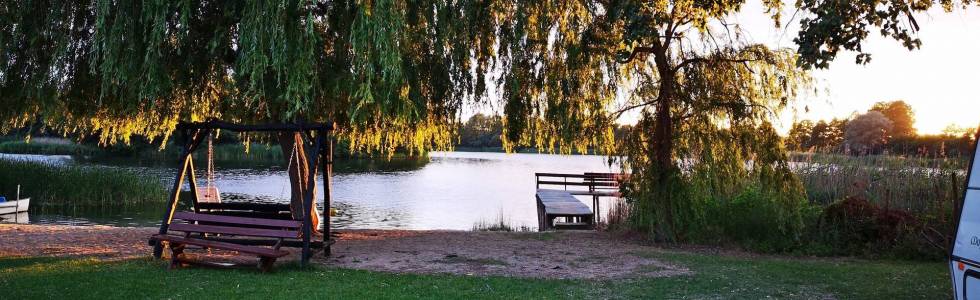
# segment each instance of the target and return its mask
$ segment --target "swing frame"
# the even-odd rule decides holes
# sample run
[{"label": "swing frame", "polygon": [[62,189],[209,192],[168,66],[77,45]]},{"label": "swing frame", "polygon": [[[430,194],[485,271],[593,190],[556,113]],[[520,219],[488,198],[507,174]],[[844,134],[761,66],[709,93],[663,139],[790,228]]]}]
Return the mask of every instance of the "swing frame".
[{"label": "swing frame", "polygon": [[[304,134],[304,145],[296,145],[304,147],[307,153],[315,153],[312,159],[308,159],[310,172],[306,181],[308,185],[305,190],[313,190],[316,184],[315,171],[319,167],[323,173],[323,189],[324,207],[320,221],[324,224],[323,241],[312,241],[312,220],[309,208],[314,204],[315,193],[308,193],[303,200],[304,212],[301,243],[302,253],[301,265],[306,265],[312,256],[312,248],[322,248],[326,257],[331,254],[330,247],[333,242],[330,236],[330,219],[333,154],[333,124],[319,123],[298,123],[260,124],[250,125],[231,123],[213,119],[203,122],[182,122],[177,125],[175,130],[181,140],[182,151],[178,160],[178,166],[167,207],[160,226],[159,234],[166,234],[172,222],[185,178],[189,177],[190,194],[194,211],[200,212],[196,178],[194,171],[193,154],[204,140],[217,130],[226,130],[236,132],[287,132]],[[162,243],[153,243],[154,248],[153,256],[160,259],[163,251]],[[235,240],[242,244],[263,244],[263,241],[247,240]],[[249,204],[238,204],[239,207],[249,207]]]}]

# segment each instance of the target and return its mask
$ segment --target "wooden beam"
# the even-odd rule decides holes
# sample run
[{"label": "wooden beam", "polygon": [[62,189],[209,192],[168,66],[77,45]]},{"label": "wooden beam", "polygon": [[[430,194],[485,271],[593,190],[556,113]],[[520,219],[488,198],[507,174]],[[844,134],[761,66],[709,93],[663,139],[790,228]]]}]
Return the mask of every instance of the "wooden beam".
[{"label": "wooden beam", "polygon": [[[181,156],[181,163],[176,174],[174,183],[171,192],[170,197],[166,211],[163,217],[159,231],[159,234],[165,234],[168,232],[179,197],[180,190],[182,185],[188,164],[188,160],[190,156],[190,152],[186,151]],[[154,258],[160,258],[163,250],[161,244],[157,243],[154,247],[153,254]]]},{"label": "wooden beam", "polygon": [[[172,188],[168,205],[160,226],[159,234],[166,234],[172,221],[173,215],[176,209],[182,184],[188,167],[191,154],[201,142],[202,130],[196,130],[192,136],[189,130],[182,130],[185,141],[183,146],[184,150],[181,155],[178,168]],[[163,249],[161,243],[154,244],[153,256],[156,258],[161,258]]]},{"label": "wooden beam", "polygon": [[[323,217],[321,219],[324,225],[323,235],[324,253],[325,257],[331,255],[330,239],[331,227],[331,218],[332,200],[331,196],[332,190],[332,177],[333,155],[333,138],[332,136],[328,139],[325,137],[320,137],[326,139],[326,146],[321,155],[323,158],[321,162],[323,171],[323,189],[324,209],[322,213]],[[320,132],[317,136],[323,136],[325,132]]]},{"label": "wooden beam", "polygon": [[188,154],[188,165],[189,181],[190,189],[192,196],[192,206],[195,213],[199,213],[200,209],[198,205],[199,198],[198,194],[196,177],[192,154]]},{"label": "wooden beam", "polygon": [[204,129],[208,130],[219,129],[227,130],[237,132],[288,132],[313,131],[326,131],[333,130],[333,123],[278,123],[248,125],[226,122],[218,120],[210,120],[205,122],[182,122],[177,125],[177,129],[182,130]]},{"label": "wooden beam", "polygon": [[303,245],[301,263],[302,266],[306,266],[311,256],[310,245],[312,234],[312,213],[315,196],[313,192],[316,184],[316,169],[319,164],[321,147],[320,139],[315,140],[312,151],[306,151],[306,153],[313,153],[313,159],[308,161],[308,172],[306,180],[308,184],[304,191],[303,210],[304,214],[302,235]]}]

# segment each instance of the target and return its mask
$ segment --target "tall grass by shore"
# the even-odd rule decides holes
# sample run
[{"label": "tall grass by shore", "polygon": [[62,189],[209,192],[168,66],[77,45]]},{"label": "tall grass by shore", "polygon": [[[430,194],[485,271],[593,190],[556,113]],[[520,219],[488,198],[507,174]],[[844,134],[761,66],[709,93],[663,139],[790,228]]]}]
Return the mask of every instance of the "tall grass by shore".
[{"label": "tall grass by shore", "polygon": [[524,225],[515,225],[507,215],[506,216],[501,209],[493,220],[481,220],[475,223],[470,231],[499,232],[529,232],[533,231],[531,227]]},{"label": "tall grass by shore", "polygon": [[941,157],[937,158],[878,155],[874,156],[852,156],[836,154],[800,153],[793,156],[796,163],[796,172],[806,188],[808,199],[812,204],[825,205],[850,197],[863,197],[875,204],[886,208],[903,210],[915,213],[921,213],[951,209],[962,195],[968,161],[968,157]]},{"label": "tall grass by shore", "polygon": [[23,140],[9,140],[7,141],[0,141],[0,153],[17,154],[59,155],[92,155],[99,152],[98,148],[70,143],[27,142]]},{"label": "tall grass by shore", "polygon": [[105,207],[167,202],[166,190],[158,178],[143,177],[130,171],[114,168],[90,166],[62,165],[53,165],[37,162],[4,160],[0,159],[0,194],[13,199],[17,185],[21,185],[21,197],[31,197],[33,206],[55,206],[62,205],[79,206],[96,206]]}]

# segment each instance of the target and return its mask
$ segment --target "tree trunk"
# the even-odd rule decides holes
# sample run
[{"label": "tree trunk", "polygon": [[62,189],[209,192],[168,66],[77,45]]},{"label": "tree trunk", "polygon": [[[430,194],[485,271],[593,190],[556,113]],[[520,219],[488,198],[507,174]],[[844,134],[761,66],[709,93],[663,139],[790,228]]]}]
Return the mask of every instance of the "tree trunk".
[{"label": "tree trunk", "polygon": [[669,63],[666,52],[655,53],[655,60],[661,79],[654,123],[654,129],[651,148],[655,166],[657,188],[660,192],[660,200],[664,203],[660,206],[663,210],[664,221],[658,230],[663,238],[674,239],[678,238],[675,228],[673,209],[675,204],[673,200],[672,177],[675,170],[673,158],[673,147],[674,121],[671,110],[675,97],[676,75]]},{"label": "tree trunk", "polygon": [[[309,186],[308,178],[315,180],[317,170],[315,166],[312,170],[309,168],[309,158],[305,151],[302,135],[297,132],[293,133],[283,132],[278,135],[281,150],[288,163],[287,170],[289,176],[290,188],[290,207],[293,218],[297,220],[303,220],[305,213],[311,213],[312,227],[314,232],[318,231],[319,223],[319,214],[315,202],[309,210],[304,211],[303,207],[305,195],[313,195],[315,200],[316,195],[315,184],[313,185],[313,189],[309,191],[304,190]],[[294,151],[294,146],[299,145],[299,147]],[[313,177],[309,176],[311,171],[313,172]]]}]

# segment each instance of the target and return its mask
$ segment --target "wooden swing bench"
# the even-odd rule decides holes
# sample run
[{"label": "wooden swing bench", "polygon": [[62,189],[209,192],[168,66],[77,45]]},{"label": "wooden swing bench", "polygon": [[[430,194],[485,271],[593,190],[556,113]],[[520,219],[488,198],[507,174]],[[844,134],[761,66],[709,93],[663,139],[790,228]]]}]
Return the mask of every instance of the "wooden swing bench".
[{"label": "wooden swing bench", "polygon": [[[190,245],[213,249],[229,250],[244,254],[250,254],[259,257],[258,266],[260,270],[267,272],[271,270],[273,265],[278,258],[289,255],[289,251],[280,250],[284,239],[301,237],[302,221],[234,217],[183,212],[177,212],[172,219],[181,221],[170,224],[169,231],[183,232],[183,235],[161,234],[154,235],[150,238],[158,242],[165,241],[170,244],[170,268],[177,268],[184,264],[217,265],[212,263],[190,260],[185,257],[184,250],[186,246]],[[227,235],[272,238],[279,239],[272,248],[239,244],[208,239],[206,235],[220,235]]]},{"label": "wooden swing bench", "polygon": [[[264,271],[270,270],[277,259],[289,255],[281,247],[301,247],[300,265],[306,265],[313,254],[314,248],[323,250],[324,255],[330,256],[331,237],[329,208],[331,203],[331,186],[333,147],[329,134],[333,129],[333,124],[305,123],[242,125],[212,119],[205,122],[179,123],[174,130],[183,138],[183,148],[168,203],[158,234],[151,236],[149,240],[155,258],[161,258],[166,244],[171,250],[171,269],[186,264],[196,264],[212,266],[228,266],[228,264],[198,262],[187,259],[184,250],[189,246],[232,251],[257,256],[259,260],[258,267]],[[323,201],[325,209],[321,218],[324,232],[320,241],[314,241],[314,221],[311,216],[315,209],[303,209],[310,212],[302,220],[284,219],[292,217],[288,205],[223,202],[213,182],[212,160],[209,154],[208,185],[199,193],[194,170],[193,154],[204,139],[208,137],[210,149],[212,136],[217,130],[227,130],[235,132],[276,132],[303,135],[313,143],[302,143],[298,138],[293,148],[302,146],[306,152],[312,154],[307,163],[310,170],[322,170]],[[178,212],[177,208],[185,181],[188,177],[193,212]],[[316,172],[307,172],[305,191],[314,191],[316,187]],[[315,204],[314,193],[302,193],[302,208],[312,208]]]},{"label": "wooden swing bench", "polygon": [[[151,240],[158,242],[164,241],[168,243],[171,254],[171,262],[169,269],[177,268],[185,264],[192,264],[214,266],[227,266],[220,264],[191,260],[182,253],[187,245],[199,246],[204,248],[234,251],[259,257],[258,268],[265,272],[270,271],[276,259],[289,255],[288,251],[280,250],[284,239],[301,237],[302,221],[237,217],[183,212],[176,212],[172,219],[181,221],[170,224],[169,231],[183,232],[183,235],[159,234],[152,236]],[[279,239],[272,248],[219,241],[207,238],[207,235],[227,235],[270,238]]]}]

